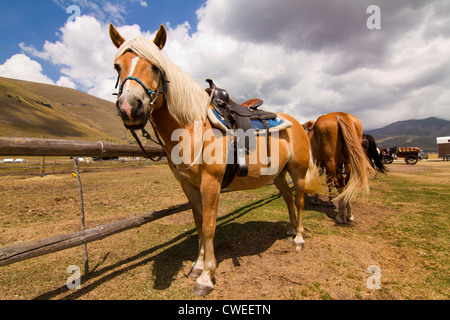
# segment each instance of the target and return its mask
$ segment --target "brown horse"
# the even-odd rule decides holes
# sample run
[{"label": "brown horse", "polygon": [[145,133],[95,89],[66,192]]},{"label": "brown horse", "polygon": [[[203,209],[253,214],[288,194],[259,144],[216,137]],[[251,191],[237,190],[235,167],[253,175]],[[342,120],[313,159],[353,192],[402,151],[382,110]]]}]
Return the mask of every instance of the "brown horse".
[{"label": "brown horse", "polygon": [[[338,214],[336,217],[337,223],[346,223],[354,220],[351,207],[351,203],[360,191],[369,191],[369,176],[373,169],[370,165],[366,154],[362,146],[363,127],[359,119],[352,115],[340,112],[320,116],[315,122],[311,121],[304,124],[304,128],[308,131],[311,144],[311,148],[314,159],[319,166],[326,169],[327,179],[327,183],[331,191],[331,186],[335,186],[339,194],[334,200],[339,200]],[[342,170],[343,168],[346,172],[345,177]]]},{"label": "brown horse", "polygon": [[[217,211],[222,182],[226,171],[228,151],[228,138],[225,133],[214,129],[208,114],[211,98],[205,90],[178,67],[172,63],[162,51],[167,38],[166,29],[162,25],[153,41],[145,38],[137,38],[126,41],[111,24],[110,33],[112,41],[119,50],[115,58],[115,67],[121,79],[117,103],[117,108],[125,126],[132,130],[142,129],[149,120],[159,136],[169,161],[169,165],[175,177],[180,183],[192,207],[193,214],[199,237],[199,255],[192,268],[190,275],[197,278],[194,293],[198,295],[206,295],[214,289],[213,279],[216,268],[213,239],[215,235]],[[270,144],[273,148],[270,163],[261,157],[248,164],[248,175],[244,177],[234,177],[227,189],[238,190],[255,189],[274,182],[287,204],[290,218],[290,229],[288,233],[293,235],[297,250],[304,246],[302,214],[304,203],[304,192],[315,193],[321,188],[317,168],[312,161],[308,137],[302,126],[292,116],[280,115],[291,122],[292,126],[275,134],[270,134]],[[295,201],[286,179],[287,172],[291,175],[295,190]],[[267,146],[266,139],[257,139],[257,146],[265,151]],[[249,162],[250,155],[246,155]]]}]

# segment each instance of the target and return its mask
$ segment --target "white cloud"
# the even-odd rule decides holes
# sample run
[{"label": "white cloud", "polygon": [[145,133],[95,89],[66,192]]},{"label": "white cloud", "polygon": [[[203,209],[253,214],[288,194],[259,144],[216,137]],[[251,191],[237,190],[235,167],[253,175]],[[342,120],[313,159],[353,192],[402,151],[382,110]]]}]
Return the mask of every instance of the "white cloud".
[{"label": "white cloud", "polygon": [[242,98],[251,98],[258,93],[264,99],[266,108],[282,109],[302,120],[315,119],[322,114],[337,111],[353,113],[362,120],[367,128],[376,128],[403,119],[437,116],[448,119],[449,94],[447,89],[450,81],[450,40],[449,36],[450,20],[443,12],[450,12],[450,5],[439,1],[379,1],[381,9],[382,29],[373,31],[366,28],[367,13],[366,9],[373,1],[367,0],[355,1],[341,0],[337,1],[311,0],[290,1],[250,0],[245,1],[209,0],[198,12],[199,21],[198,32],[190,40],[197,46],[203,46],[201,63],[193,64],[196,54],[189,55],[192,44],[186,46],[184,61],[189,61],[190,72],[216,70],[215,76],[222,86],[233,89],[232,93]]},{"label": "white cloud", "polygon": [[140,3],[138,4],[142,7],[148,7],[148,3],[146,1],[142,0],[132,0],[132,4],[133,2]]},{"label": "white cloud", "polygon": [[63,76],[61,76],[59,80],[56,83],[56,85],[64,87],[73,88],[71,89],[76,89],[76,85],[75,84],[70,78]]},{"label": "white cloud", "polygon": [[54,84],[54,82],[48,77],[42,73],[42,66],[36,61],[32,60],[24,54],[15,54],[10,58],[2,65],[0,65],[0,76],[10,78],[29,81],[50,84]]},{"label": "white cloud", "polygon": [[[173,27],[167,24],[168,38],[165,51],[172,60],[201,83],[207,78],[213,78],[217,85],[227,89],[238,102],[256,97],[263,99],[265,109],[290,113],[302,122],[316,118],[322,114],[337,111],[349,112],[360,118],[367,129],[376,128],[398,120],[436,116],[448,119],[450,72],[450,40],[449,36],[450,20],[443,12],[450,12],[450,6],[441,2],[405,1],[381,1],[382,29],[373,31],[366,28],[367,7],[372,1],[364,0],[356,2],[350,0],[328,1],[318,0],[280,1],[258,0],[209,0],[197,12],[199,20],[195,34],[187,22]],[[108,25],[99,18],[83,16],[78,19],[79,29],[69,23],[60,29],[60,41],[46,42],[42,50],[20,45],[26,53],[47,60],[60,67],[63,76],[58,83],[73,84],[87,92],[105,99],[113,100],[112,94],[116,78],[112,65],[116,49],[109,40]],[[137,25],[126,25],[117,29],[126,38],[141,36],[152,37],[156,33],[143,30]],[[144,6],[145,1],[131,0]]]},{"label": "white cloud", "polygon": [[[42,51],[23,45],[20,47],[26,52],[46,60],[60,67],[60,71],[64,77],[60,82],[70,86],[76,84],[76,87],[84,91],[89,91],[100,97],[110,100],[115,81],[115,73],[113,69],[113,58],[116,49],[109,38],[108,30],[108,26],[97,21],[95,18],[87,16],[80,16],[76,21],[70,22],[60,29],[61,37],[59,41],[53,42],[46,41]],[[105,92],[105,82],[111,87],[110,92]],[[76,23],[79,27],[75,27]]]}]

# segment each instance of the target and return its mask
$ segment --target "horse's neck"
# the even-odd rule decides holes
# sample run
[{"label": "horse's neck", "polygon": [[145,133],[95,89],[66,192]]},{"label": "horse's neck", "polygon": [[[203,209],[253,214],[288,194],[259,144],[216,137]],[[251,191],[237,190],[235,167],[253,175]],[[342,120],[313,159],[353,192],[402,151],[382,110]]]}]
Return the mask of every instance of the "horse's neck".
[{"label": "horse's neck", "polygon": [[176,119],[172,116],[168,110],[166,102],[162,107],[152,112],[152,119],[156,130],[162,139],[167,152],[171,153],[173,148],[181,142],[177,139],[176,141],[172,141],[172,135],[174,131],[180,129],[185,130],[189,133],[190,137],[194,137],[194,126],[192,125],[181,126]]},{"label": "horse's neck", "polygon": [[177,122],[170,114],[167,109],[166,102],[164,105],[158,109],[152,112],[151,116],[156,130],[162,139],[165,146],[171,149],[174,147],[170,147],[172,143],[171,140],[172,133],[174,130],[181,129],[181,126]]}]

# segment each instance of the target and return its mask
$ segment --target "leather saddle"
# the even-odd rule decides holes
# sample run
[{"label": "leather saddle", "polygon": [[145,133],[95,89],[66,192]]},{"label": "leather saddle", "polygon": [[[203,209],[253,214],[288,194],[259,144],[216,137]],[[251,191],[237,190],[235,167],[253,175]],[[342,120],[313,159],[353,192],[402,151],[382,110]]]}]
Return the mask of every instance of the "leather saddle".
[{"label": "leather saddle", "polygon": [[224,188],[230,184],[236,173],[240,177],[244,177],[248,175],[248,165],[246,159],[246,155],[252,150],[256,148],[256,135],[253,129],[252,121],[260,121],[266,130],[267,154],[270,161],[269,127],[266,120],[272,119],[276,119],[277,115],[274,113],[258,109],[264,102],[260,99],[252,99],[244,103],[239,104],[230,99],[228,92],[225,89],[217,88],[212,79],[206,79],[210,86],[206,91],[210,94],[214,89],[214,94],[212,98],[211,104],[216,112],[224,119],[226,126],[234,135],[230,145],[230,150],[234,150],[234,159],[227,159],[227,169],[222,186]]}]

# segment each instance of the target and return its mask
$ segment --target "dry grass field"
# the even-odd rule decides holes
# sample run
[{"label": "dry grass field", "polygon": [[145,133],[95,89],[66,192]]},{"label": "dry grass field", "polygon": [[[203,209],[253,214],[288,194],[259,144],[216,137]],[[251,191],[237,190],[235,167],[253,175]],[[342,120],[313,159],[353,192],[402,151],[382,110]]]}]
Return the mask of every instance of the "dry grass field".
[{"label": "dry grass field", "polygon": [[[285,237],[288,218],[287,210],[275,187],[269,186],[257,190],[224,194],[221,199],[215,243],[218,266],[215,279],[217,288],[206,298],[195,297],[191,292],[194,281],[186,276],[197,253],[197,237],[191,213],[186,211],[87,245],[91,272],[81,280],[81,289],[69,290],[66,285],[69,265],[78,265],[83,271],[82,248],[78,247],[0,267],[0,299],[12,300],[29,299],[143,299],[147,300],[174,299],[250,299],[254,300],[347,299],[351,300],[368,299],[449,299],[450,162],[425,160],[411,167],[400,161],[389,165],[390,173],[371,180],[371,193],[358,199],[354,205],[355,223],[338,226],[332,218],[336,210],[325,205],[313,206],[307,198],[304,218],[306,244],[302,252],[295,252],[289,239]],[[0,247],[77,231],[80,227],[77,183],[68,169],[40,178],[37,173],[0,170]],[[157,165],[146,167],[82,167],[81,179],[83,183],[87,228],[186,202],[186,198],[167,166]],[[381,289],[369,289],[367,267],[376,265],[380,271]]]}]

